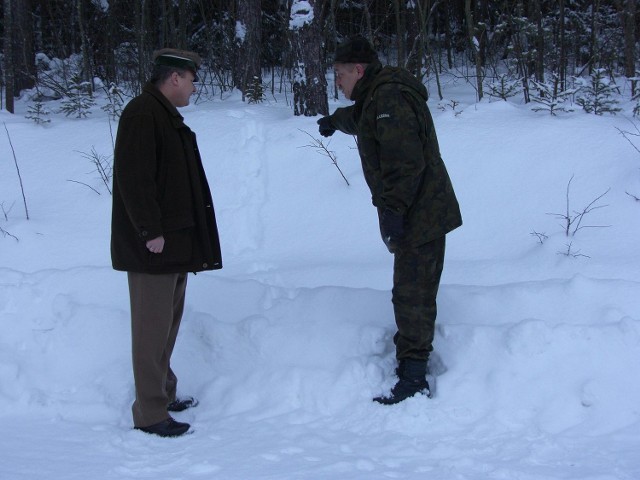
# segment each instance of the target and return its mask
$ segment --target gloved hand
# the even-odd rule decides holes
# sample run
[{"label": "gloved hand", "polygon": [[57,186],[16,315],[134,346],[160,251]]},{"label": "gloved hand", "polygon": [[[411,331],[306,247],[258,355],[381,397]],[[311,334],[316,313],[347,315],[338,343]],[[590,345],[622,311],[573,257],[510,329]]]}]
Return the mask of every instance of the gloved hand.
[{"label": "gloved hand", "polygon": [[405,234],[404,227],[405,219],[404,215],[393,211],[389,209],[385,209],[381,214],[380,223],[380,227],[383,240],[388,249],[391,253],[395,253],[399,242],[403,239]]},{"label": "gloved hand", "polygon": [[317,120],[317,124],[319,125],[319,132],[322,136],[327,137],[331,136],[337,130],[332,126],[331,120],[329,116],[325,116]]}]

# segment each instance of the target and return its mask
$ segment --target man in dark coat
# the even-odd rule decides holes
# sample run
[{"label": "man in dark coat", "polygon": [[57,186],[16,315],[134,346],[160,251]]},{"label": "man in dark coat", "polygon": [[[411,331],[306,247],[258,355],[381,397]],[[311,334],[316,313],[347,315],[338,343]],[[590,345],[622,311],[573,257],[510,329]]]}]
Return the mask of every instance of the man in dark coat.
[{"label": "man in dark coat", "polygon": [[358,149],[365,178],[371,192],[373,205],[377,207],[382,238],[390,252],[394,254],[394,282],[392,298],[397,329],[394,339],[396,350],[398,380],[388,396],[373,399],[381,404],[395,404],[418,393],[430,394],[429,385],[426,379],[428,358],[432,350],[436,315],[436,298],[444,262],[445,235],[462,224],[459,206],[448,174],[441,157],[433,121],[427,106],[426,87],[405,69],[382,66],[373,47],[364,37],[357,36],[338,46],[334,62],[337,84],[347,99],[356,102],[351,106],[337,109],[333,114],[318,120],[320,134],[330,136],[337,130],[357,136]]},{"label": "man in dark coat", "polygon": [[151,80],[144,87],[142,93],[127,105],[120,118],[114,156],[111,252],[113,269],[127,272],[130,296],[132,329],[132,355],[136,397],[132,407],[134,427],[145,432],[163,436],[178,436],[187,432],[191,425],[175,421],[169,413],[195,406],[198,401],[191,397],[176,398],[177,379],[171,368],[170,361],[183,312],[188,272],[197,272],[222,268],[219,240],[212,199],[194,134],[184,122],[176,107],[183,107],[189,104],[200,59],[196,53],[172,49],[164,49],[154,53],[154,69]]}]

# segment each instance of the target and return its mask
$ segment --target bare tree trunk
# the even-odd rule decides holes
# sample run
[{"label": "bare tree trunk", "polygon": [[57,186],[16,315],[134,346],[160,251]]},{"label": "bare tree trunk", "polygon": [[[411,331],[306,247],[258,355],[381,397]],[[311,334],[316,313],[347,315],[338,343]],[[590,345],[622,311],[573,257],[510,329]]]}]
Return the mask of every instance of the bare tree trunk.
[{"label": "bare tree trunk", "polygon": [[447,52],[447,65],[449,69],[452,69],[454,64],[453,59],[453,48],[454,42],[452,41],[453,37],[453,34],[451,29],[450,10],[451,7],[449,5],[445,5],[445,16],[444,20],[445,38],[445,44]]},{"label": "bare tree trunk", "polygon": [[83,0],[77,0],[76,7],[78,19],[79,33],[81,41],[82,60],[83,66],[81,74],[81,79],[89,86],[88,91],[89,95],[92,96],[94,91],[93,82],[93,73],[91,69],[90,55],[87,37],[85,31],[83,9]]},{"label": "bare tree trunk", "polygon": [[[325,50],[331,52],[335,52],[338,43],[336,25],[336,18],[337,0],[330,0],[327,26],[328,34],[325,40]],[[336,100],[339,98],[338,91],[338,87],[335,81],[335,72],[333,72],[334,77],[332,97]],[[369,22],[367,28],[367,34],[370,34],[370,16],[368,16],[368,2],[364,1],[365,18],[369,17]]]},{"label": "bare tree trunk", "polygon": [[14,113],[14,76],[13,53],[13,32],[14,28],[13,19],[13,9],[12,0],[4,0],[4,51],[5,59],[4,63],[5,75],[6,101],[6,110],[11,113]]},{"label": "bare tree trunk", "polygon": [[590,55],[588,60],[589,64],[588,72],[591,74],[594,68],[599,67],[600,59],[599,51],[597,47],[597,41],[599,29],[599,24],[598,19],[600,2],[597,0],[592,0],[591,17],[591,36],[589,48]]},{"label": "bare tree trunk", "polygon": [[396,65],[402,67],[406,67],[406,17],[404,7],[404,2],[401,0],[394,0],[393,5],[395,15],[396,25],[397,51],[398,56]]},{"label": "bare tree trunk", "polygon": [[533,6],[536,23],[536,73],[535,71],[537,82],[544,82],[544,48],[545,44],[544,39],[543,18],[540,0],[533,0]]},{"label": "bare tree trunk", "polygon": [[4,83],[6,95],[6,110],[14,114],[14,98],[21,90],[34,87],[35,78],[35,66],[33,44],[33,31],[31,19],[31,0],[4,0],[3,4],[4,16],[4,37],[3,41],[4,65]]},{"label": "bare tree trunk", "polygon": [[15,93],[25,89],[33,88],[35,81],[35,56],[33,40],[34,36],[32,18],[31,0],[20,0],[16,2],[14,0],[13,31],[14,67],[15,65],[14,80]]},{"label": "bare tree trunk", "polygon": [[560,39],[559,70],[560,83],[559,88],[560,91],[566,91],[566,71],[567,65],[565,35],[565,5],[564,0],[559,0],[559,19]]},{"label": "bare tree trunk", "polygon": [[178,5],[178,19],[177,40],[176,44],[177,48],[185,50],[187,49],[187,25],[189,20],[186,5],[187,2],[184,0],[179,0]]},{"label": "bare tree trunk", "polygon": [[636,0],[616,0],[616,6],[618,10],[621,24],[623,29],[624,37],[625,76],[631,80],[631,94],[633,98],[636,93],[637,82],[635,79],[636,75],[635,68],[635,17],[637,8],[636,4]]},{"label": "bare tree trunk", "polygon": [[432,5],[431,0],[424,0],[424,6],[418,3],[422,27],[421,28],[424,41],[420,43],[425,47],[423,52],[421,48],[421,55],[423,55],[425,59],[425,69],[429,70],[429,64],[433,64],[433,72],[435,76],[439,100],[443,100],[439,69],[429,41],[430,35],[430,27],[432,23],[433,16],[440,3],[440,0],[434,0]]},{"label": "bare tree trunk", "polygon": [[138,94],[141,90],[142,86],[146,82],[147,72],[147,67],[146,38],[147,37],[146,30],[146,0],[138,0],[139,2],[136,10],[137,16],[137,43],[138,65]]},{"label": "bare tree trunk", "polygon": [[425,40],[423,34],[423,27],[421,11],[421,7],[418,2],[409,2],[405,8],[407,57],[406,62],[406,68],[414,74],[418,78],[422,78],[422,64]]},{"label": "bare tree trunk", "polygon": [[474,54],[476,73],[476,79],[478,100],[482,100],[483,96],[483,88],[482,83],[483,83],[482,60],[480,49],[480,40],[477,35],[473,20],[473,13],[471,10],[471,0],[465,0],[465,13],[467,25],[469,42]]},{"label": "bare tree trunk", "polygon": [[294,1],[291,10],[292,47],[294,58],[294,77],[293,81],[294,115],[314,116],[319,114],[328,115],[327,85],[324,64],[321,53],[322,35],[320,26],[322,22],[321,15],[322,0],[307,0],[314,12],[306,11],[304,7],[305,3],[298,3]]},{"label": "bare tree trunk", "polygon": [[262,82],[261,61],[262,41],[261,4],[260,0],[236,0],[237,15],[236,22],[236,41],[238,45],[238,53],[235,60],[233,75],[234,84],[242,93],[243,102],[248,88]]},{"label": "bare tree trunk", "polygon": [[371,18],[370,7],[370,3],[374,0],[363,0],[363,12],[365,24],[365,37],[370,40],[373,45],[373,32]]},{"label": "bare tree trunk", "polygon": [[171,10],[172,4],[172,0],[161,0],[161,28],[159,33],[160,37],[160,47],[174,47],[175,29],[175,25],[173,15]]}]

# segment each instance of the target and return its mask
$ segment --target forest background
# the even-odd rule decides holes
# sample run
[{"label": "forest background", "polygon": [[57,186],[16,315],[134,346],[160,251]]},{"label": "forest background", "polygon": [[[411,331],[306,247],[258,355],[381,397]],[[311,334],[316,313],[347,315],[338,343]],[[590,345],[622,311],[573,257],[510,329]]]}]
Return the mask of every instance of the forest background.
[{"label": "forest background", "polygon": [[[150,71],[152,51],[168,46],[197,51],[204,59],[196,101],[203,101],[236,88],[247,102],[260,102],[270,93],[286,93],[295,115],[311,116],[328,113],[328,97],[337,98],[337,90],[327,91],[327,74],[336,45],[352,34],[362,34],[373,42],[384,63],[406,67],[424,81],[434,79],[441,100],[439,75],[455,75],[474,86],[477,101],[491,95],[505,99],[514,96],[525,102],[537,101],[553,114],[567,97],[575,95],[586,78],[596,91],[614,81],[617,91],[638,101],[636,59],[638,29],[637,0],[200,0],[3,0],[0,4],[2,44],[0,87],[0,108],[14,112],[14,99],[27,91],[33,101],[32,116],[38,123],[47,112],[45,101],[66,99],[64,114],[80,117],[88,115],[97,88],[104,91],[116,116],[127,99],[139,93]],[[588,105],[599,114],[598,107],[591,100]]]}]

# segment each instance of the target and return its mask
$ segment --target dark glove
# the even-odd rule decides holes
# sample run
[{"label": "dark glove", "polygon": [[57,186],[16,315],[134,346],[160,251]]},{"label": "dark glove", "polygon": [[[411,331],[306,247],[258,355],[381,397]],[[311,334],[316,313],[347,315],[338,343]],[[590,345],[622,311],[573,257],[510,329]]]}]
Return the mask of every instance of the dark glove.
[{"label": "dark glove", "polygon": [[388,249],[391,253],[395,253],[399,242],[403,239],[405,234],[404,227],[405,220],[404,215],[400,214],[389,209],[385,209],[382,214],[380,220],[380,227],[383,240]]},{"label": "dark glove", "polygon": [[332,126],[331,120],[329,116],[325,116],[316,121],[319,126],[319,132],[322,136],[327,137],[331,136],[337,130]]}]

